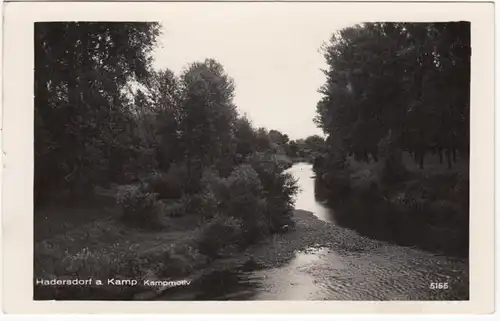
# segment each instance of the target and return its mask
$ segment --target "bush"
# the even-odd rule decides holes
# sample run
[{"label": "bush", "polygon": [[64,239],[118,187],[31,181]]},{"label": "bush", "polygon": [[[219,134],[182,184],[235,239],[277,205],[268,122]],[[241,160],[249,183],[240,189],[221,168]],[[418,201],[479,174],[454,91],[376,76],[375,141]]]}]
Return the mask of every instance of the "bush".
[{"label": "bush", "polygon": [[187,275],[206,263],[207,258],[198,251],[197,245],[192,239],[184,238],[172,244],[166,248],[163,248],[159,250],[153,248],[152,253],[148,254],[141,258],[141,266],[152,272],[156,277],[166,277],[170,278],[175,277],[182,277]]},{"label": "bush", "polygon": [[144,184],[139,184],[137,185],[130,185],[121,187],[117,195],[117,203],[122,207],[123,213],[123,218],[127,221],[132,221],[137,223],[156,224],[161,224],[161,212],[157,198],[157,194],[149,192]]},{"label": "bush", "polygon": [[224,180],[226,192],[222,194],[227,196],[221,200],[221,211],[224,215],[234,217],[240,219],[243,225],[243,241],[247,243],[251,243],[251,239],[255,239],[262,234],[266,234],[269,228],[267,219],[265,215],[267,205],[264,197],[262,184],[259,179],[258,175],[252,167],[248,165],[240,165],[234,170],[228,178]]},{"label": "bush", "polygon": [[197,246],[201,254],[214,258],[218,257],[220,252],[226,247],[235,243],[240,239],[242,232],[242,221],[233,217],[221,216],[217,216],[201,228],[197,242]]},{"label": "bush", "polygon": [[131,275],[133,268],[130,263],[133,261],[131,257],[124,254],[110,252],[103,250],[96,250],[92,251],[87,248],[84,248],[74,255],[69,255],[62,257],[61,266],[64,267],[64,275],[82,278],[82,279],[91,277],[96,278],[108,277],[114,275]]},{"label": "bush", "polygon": [[232,216],[242,218],[251,218],[246,214],[249,210],[252,212],[262,193],[262,186],[257,174],[249,165],[241,165],[235,168],[228,178],[222,179],[212,179],[209,186],[218,200],[220,205],[219,208],[221,212],[228,216]]},{"label": "bush", "polygon": [[263,187],[258,174],[250,165],[245,164],[237,166],[230,175],[225,181],[231,195],[232,196],[242,195],[248,193],[254,196],[258,196],[262,194]]},{"label": "bush", "polygon": [[284,173],[280,167],[273,163],[268,162],[260,168],[263,176],[275,185],[269,186],[263,185],[259,176],[253,166],[246,164],[237,166],[226,179],[218,177],[214,172],[206,172],[203,179],[203,183],[213,194],[218,204],[216,212],[228,217],[234,217],[241,221],[242,227],[239,245],[244,246],[255,242],[267,236],[271,230],[278,231],[285,225],[293,225],[291,218],[293,207],[293,196],[297,191],[297,187],[291,175]]},{"label": "bush", "polygon": [[291,174],[281,171],[271,164],[261,163],[257,162],[252,164],[258,175],[263,187],[263,195],[266,201],[266,209],[265,214],[267,218],[268,227],[272,233],[280,231],[284,225],[292,226],[294,223],[292,219],[293,209],[294,209],[295,197],[299,191],[297,182]]},{"label": "bush", "polygon": [[143,179],[143,182],[150,191],[157,194],[159,199],[176,199],[181,198],[187,187],[188,177],[185,165],[177,164],[172,164],[166,173],[155,171]]},{"label": "bush", "polygon": [[292,218],[294,207],[295,197],[298,192],[298,187],[296,181],[292,175],[288,173],[277,173],[272,176],[272,184],[266,190],[266,214],[270,231],[274,233],[282,231],[285,225],[292,226],[294,223]]},{"label": "bush", "polygon": [[214,193],[209,189],[204,189],[199,193],[191,195],[187,194],[183,196],[182,201],[186,213],[193,215],[197,215],[203,218],[211,218],[216,215],[218,211],[218,207],[219,203]]},{"label": "bush", "polygon": [[291,159],[288,156],[284,155],[279,155],[279,154],[275,156],[275,157],[277,164],[283,169],[287,169],[291,167],[292,167],[293,163]]},{"label": "bush", "polygon": [[186,213],[186,207],[183,201],[160,201],[161,210],[163,216],[178,217],[184,216]]}]

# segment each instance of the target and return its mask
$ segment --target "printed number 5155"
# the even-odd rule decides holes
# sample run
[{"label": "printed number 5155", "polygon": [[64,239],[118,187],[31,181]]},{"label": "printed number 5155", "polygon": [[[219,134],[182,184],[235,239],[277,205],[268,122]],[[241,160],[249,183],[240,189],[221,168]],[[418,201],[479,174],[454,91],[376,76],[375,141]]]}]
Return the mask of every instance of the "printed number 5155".
[{"label": "printed number 5155", "polygon": [[450,288],[449,287],[448,282],[444,282],[440,283],[430,283],[430,289],[436,289],[441,290]]}]

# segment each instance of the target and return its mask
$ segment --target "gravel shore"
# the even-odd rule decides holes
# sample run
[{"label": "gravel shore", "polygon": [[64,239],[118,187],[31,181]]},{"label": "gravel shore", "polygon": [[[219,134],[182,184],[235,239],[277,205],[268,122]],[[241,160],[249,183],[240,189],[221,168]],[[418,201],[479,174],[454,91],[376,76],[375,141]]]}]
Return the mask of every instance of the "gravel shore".
[{"label": "gravel shore", "polygon": [[340,254],[345,253],[353,253],[373,250],[384,247],[387,243],[366,238],[359,235],[355,232],[318,219],[312,212],[301,210],[295,210],[293,218],[295,222],[295,229],[283,234],[275,235],[263,243],[258,244],[249,248],[245,253],[257,263],[265,267],[273,267],[289,260],[293,257],[296,252],[312,247],[316,248],[327,247],[334,250]]},{"label": "gravel shore", "polygon": [[[333,298],[368,297],[380,297],[411,299],[417,299],[438,297],[437,293],[428,293],[429,280],[449,279],[456,291],[439,294],[440,299],[467,299],[468,269],[467,262],[437,255],[413,248],[394,245],[364,237],[351,230],[320,220],[311,212],[296,209],[293,216],[295,228],[285,233],[274,236],[246,249],[243,253],[235,253],[230,257],[217,260],[204,269],[188,277],[193,283],[216,271],[239,270],[249,262],[259,270],[274,271],[280,275],[287,272],[290,278],[296,273],[288,269],[284,272],[278,272],[295,258],[298,252],[312,252],[316,249],[327,248],[329,253],[334,253],[334,260],[340,260],[342,268],[328,265],[328,261],[322,263],[309,272],[318,280],[327,283],[329,279],[336,279],[339,286],[353,279],[369,284],[363,287],[361,285],[355,294],[352,289],[347,293],[331,293],[327,296]],[[374,289],[386,289],[386,294],[374,293]],[[162,295],[161,292],[141,298],[145,299]]]}]

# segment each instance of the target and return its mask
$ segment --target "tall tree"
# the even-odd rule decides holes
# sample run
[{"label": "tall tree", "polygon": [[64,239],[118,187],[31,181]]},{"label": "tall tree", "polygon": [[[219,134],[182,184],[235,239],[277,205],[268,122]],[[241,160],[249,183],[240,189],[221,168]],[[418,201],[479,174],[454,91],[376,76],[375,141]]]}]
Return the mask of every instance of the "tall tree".
[{"label": "tall tree", "polygon": [[191,63],[181,76],[182,103],[180,107],[179,120],[182,145],[191,175],[196,182],[200,177],[202,168],[215,165],[222,169],[232,163],[234,130],[237,117],[236,107],[233,101],[235,85],[233,80],[226,73],[222,65],[213,59],[207,59],[203,62]]},{"label": "tall tree", "polygon": [[422,167],[425,153],[446,151],[449,161],[458,149],[466,155],[468,151],[469,98],[470,66],[470,24],[465,22],[444,23],[368,23],[346,28],[334,34],[323,50],[329,68],[324,71],[327,78],[326,84],[319,90],[323,95],[317,106],[316,124],[329,136],[337,136],[346,153],[352,153],[359,158],[367,160],[370,153],[377,159],[379,141],[390,136],[395,143],[388,145],[412,152]]},{"label": "tall tree", "polygon": [[181,84],[179,79],[171,70],[165,69],[166,70],[151,71],[148,78],[145,83],[151,108],[150,109],[153,116],[150,122],[152,124],[154,135],[155,154],[159,165],[163,170],[167,170],[172,162],[179,161],[183,159],[180,142],[179,131],[180,108],[182,101]]},{"label": "tall tree", "polygon": [[159,34],[159,27],[158,23],[86,22],[44,22],[35,24],[35,192],[47,191],[63,184],[66,188],[88,186],[110,175],[109,167],[120,166],[115,162],[109,163],[110,159],[119,159],[128,147],[129,141],[120,141],[124,132],[132,128],[133,119],[127,109],[131,106],[124,89],[130,80],[142,81],[146,76],[152,60],[150,53]]},{"label": "tall tree", "polygon": [[255,152],[257,143],[257,139],[255,131],[250,121],[246,116],[242,116],[237,119],[235,125],[235,131],[236,151],[238,159],[238,162],[242,161]]}]

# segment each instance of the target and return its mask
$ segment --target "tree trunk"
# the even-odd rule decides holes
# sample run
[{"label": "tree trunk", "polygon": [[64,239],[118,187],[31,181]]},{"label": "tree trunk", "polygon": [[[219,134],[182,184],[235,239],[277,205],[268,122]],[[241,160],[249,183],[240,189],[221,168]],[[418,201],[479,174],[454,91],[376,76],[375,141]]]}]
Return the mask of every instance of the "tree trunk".
[{"label": "tree trunk", "polygon": [[420,152],[419,155],[419,163],[420,169],[423,169],[424,167],[424,159],[425,155],[424,155],[425,153],[424,152]]},{"label": "tree trunk", "polygon": [[438,152],[439,154],[440,164],[443,164],[443,153],[442,149],[439,149]]},{"label": "tree trunk", "polygon": [[449,170],[450,169],[452,168],[452,156],[450,150],[446,150],[446,154],[448,166]]}]

